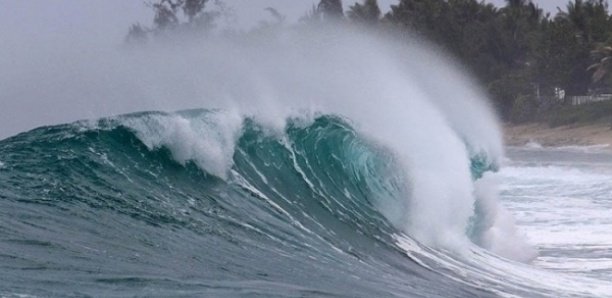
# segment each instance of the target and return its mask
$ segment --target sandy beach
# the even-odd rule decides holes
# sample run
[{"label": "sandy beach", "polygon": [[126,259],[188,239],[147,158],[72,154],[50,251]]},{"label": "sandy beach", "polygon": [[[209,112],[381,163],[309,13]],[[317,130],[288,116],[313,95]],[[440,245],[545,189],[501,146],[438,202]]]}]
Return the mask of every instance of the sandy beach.
[{"label": "sandy beach", "polygon": [[609,123],[603,123],[580,125],[575,125],[561,126],[552,128],[545,124],[536,123],[536,124],[504,125],[504,137],[506,145],[511,146],[521,146],[530,143],[536,143],[548,147],[571,146],[579,146],[608,145],[612,148],[612,125]]}]

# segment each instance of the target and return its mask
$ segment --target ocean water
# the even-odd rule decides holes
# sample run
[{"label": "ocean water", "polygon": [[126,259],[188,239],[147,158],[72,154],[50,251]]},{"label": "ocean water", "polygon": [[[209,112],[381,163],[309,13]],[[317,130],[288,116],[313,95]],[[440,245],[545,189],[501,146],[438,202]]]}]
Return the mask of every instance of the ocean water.
[{"label": "ocean water", "polygon": [[[246,118],[233,141],[219,133],[219,111],[193,110],[176,114],[142,113],[101,120],[41,128],[1,141],[0,150],[4,165],[0,172],[1,238],[3,250],[1,256],[1,295],[66,296],[123,296],[140,295],[173,296],[374,296],[489,296],[488,291],[465,285],[427,269],[409,257],[396,237],[406,237],[386,219],[377,206],[386,205],[400,209],[406,190],[397,177],[393,157],[367,140],[360,139],[355,131],[341,118],[323,116],[308,124],[291,121],[282,137],[267,135],[256,122]],[[185,122],[192,133],[199,133],[190,145],[190,134],[175,127]],[[231,161],[227,173],[221,170],[224,165],[224,155]]]},{"label": "ocean water", "polygon": [[[598,148],[512,149],[506,157],[498,122],[479,87],[441,51],[418,40],[399,42],[344,28],[329,30],[291,28],[240,40],[218,38],[202,44],[178,39],[172,43],[119,51],[36,48],[12,58],[12,68],[0,93],[0,99],[25,104],[6,113],[14,117],[0,120],[0,297],[116,297],[134,296],[185,297],[612,297],[609,279],[608,156]],[[35,128],[6,133],[7,119]],[[49,52],[57,53],[57,59],[49,59]],[[30,81],[43,82],[32,89]]]},{"label": "ocean water", "polygon": [[[612,207],[612,154],[605,145],[586,147],[540,148],[512,148],[507,151],[511,162],[501,171],[503,203],[514,214],[518,226],[528,239],[539,251],[538,257],[532,262],[534,266],[564,275],[585,277],[595,284],[607,285],[612,278],[612,220],[610,211]],[[607,287],[599,294],[603,296],[612,295],[611,290]]]},{"label": "ocean water", "polygon": [[[464,234],[471,242],[462,249],[427,242],[397,222],[413,213],[404,201],[416,199],[396,158],[389,150],[361,136],[345,119],[335,116],[320,116],[310,121],[290,119],[282,135],[273,134],[249,117],[236,123],[221,111],[190,110],[177,113],[149,112],[40,128],[0,141],[0,192],[1,296],[143,296],[416,297],[588,297],[609,295],[610,261],[609,177],[610,171],[609,153],[528,149],[511,149],[507,163],[498,173],[478,155],[472,156],[472,173],[478,196],[495,196],[491,189],[500,188],[500,207],[491,215],[491,205],[482,198],[471,219]],[[512,261],[498,254],[510,256],[518,249],[525,250],[528,242],[538,251],[533,260]],[[500,242],[499,236],[509,237],[508,226],[516,229],[513,242]],[[481,228],[493,215],[494,219],[487,230]],[[515,243],[524,233],[527,243]]]}]

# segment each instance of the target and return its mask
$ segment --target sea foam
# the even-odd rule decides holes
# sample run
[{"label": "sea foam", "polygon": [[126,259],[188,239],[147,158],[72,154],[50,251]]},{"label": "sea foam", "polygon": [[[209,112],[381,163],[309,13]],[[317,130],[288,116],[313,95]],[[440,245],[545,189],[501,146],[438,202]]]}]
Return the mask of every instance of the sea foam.
[{"label": "sea foam", "polygon": [[[59,59],[47,59],[48,49],[42,48],[40,57],[31,53],[26,63],[17,58],[15,63],[24,76],[12,78],[5,92],[27,98],[44,98],[28,112],[32,119],[43,119],[49,109],[71,112],[52,119],[79,117],[89,118],[136,111],[171,111],[197,107],[222,111],[208,122],[182,115],[150,116],[147,121],[128,121],[124,124],[136,131],[139,138],[150,148],[167,147],[178,162],[193,161],[211,174],[225,179],[232,164],[235,143],[245,118],[252,118],[272,132],[282,132],[289,118],[318,114],[335,115],[348,119],[359,134],[393,153],[410,192],[401,206],[385,206],[380,208],[406,215],[393,223],[402,231],[429,245],[463,251],[469,242],[465,233],[477,200],[470,170],[471,157],[476,154],[484,156],[489,164],[498,165],[503,159],[503,148],[496,117],[487,104],[484,93],[443,52],[420,40],[405,42],[394,41],[381,34],[370,34],[339,26],[332,28],[289,28],[247,38],[213,37],[202,42],[177,39],[173,44],[154,43],[143,47],[123,51],[63,49],[53,49]],[[26,88],[16,80],[25,78],[46,83],[36,88]],[[47,66],[33,68],[31,64]]]}]

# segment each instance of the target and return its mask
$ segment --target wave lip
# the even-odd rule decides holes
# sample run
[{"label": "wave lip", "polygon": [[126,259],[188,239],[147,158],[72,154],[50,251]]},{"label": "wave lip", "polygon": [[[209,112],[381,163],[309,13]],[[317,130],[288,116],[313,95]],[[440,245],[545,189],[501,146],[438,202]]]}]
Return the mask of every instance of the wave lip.
[{"label": "wave lip", "polygon": [[[279,174],[269,172],[267,163],[277,163],[272,160],[263,165],[258,164],[246,147],[265,140],[273,143],[265,143],[269,152],[287,151],[289,155],[285,157],[292,168],[285,171],[294,171],[308,186],[323,197],[332,198],[354,199],[355,193],[367,191],[366,199],[362,199],[368,206],[373,207],[398,229],[432,244],[455,248],[466,240],[464,232],[469,229],[461,217],[453,216],[455,222],[435,225],[436,231],[430,226],[423,226],[433,218],[443,223],[448,216],[439,214],[440,210],[427,208],[436,207],[422,198],[442,195],[429,192],[427,184],[441,180],[419,173],[433,170],[439,173],[448,170],[445,163],[437,161],[435,167],[420,167],[424,160],[407,169],[402,157],[376,140],[368,137],[351,127],[349,123],[335,116],[320,116],[311,120],[296,118],[289,118],[284,132],[269,133],[271,128],[258,124],[254,119],[222,111],[191,110],[177,113],[154,113],[120,117],[116,125],[126,126],[151,150],[166,148],[176,161],[184,165],[191,161],[208,173],[232,183],[232,178],[242,181],[259,180],[263,183],[258,189],[269,187],[271,177]],[[478,233],[485,233],[495,225],[495,214],[500,207],[495,201],[496,196],[495,189],[468,198],[468,203],[457,201],[445,211],[456,212],[462,208],[473,217],[491,217],[486,224],[481,220],[478,229],[472,229],[469,236],[476,238]],[[488,157],[479,154],[472,157],[469,168],[464,167],[458,170],[466,174],[465,188],[471,192],[480,190],[473,188],[483,183],[473,184],[472,179],[480,180],[485,173],[497,170],[497,165],[491,163]],[[237,157],[255,171],[248,176],[236,178],[234,174],[240,174],[241,167],[236,166]],[[355,180],[347,184],[339,183],[338,174]],[[336,208],[328,207],[331,211],[346,207],[341,202]],[[450,234],[444,227],[452,226],[455,232]],[[435,243],[434,235],[447,243]],[[477,213],[473,213],[470,201],[474,203]],[[485,209],[477,209],[481,204],[488,204]],[[258,157],[271,153],[261,152]],[[420,159],[427,155],[416,154]],[[486,199],[488,203],[479,203]]]},{"label": "wave lip", "polygon": [[[12,171],[0,171],[1,218],[7,218],[7,226],[23,227],[9,232],[16,240],[39,240],[55,244],[47,256],[52,261],[40,276],[25,277],[35,285],[53,281],[52,268],[78,277],[79,291],[89,294],[88,285],[111,295],[116,287],[132,289],[189,288],[197,292],[246,290],[267,294],[261,286],[274,284],[282,295],[319,288],[332,295],[363,296],[486,296],[495,294],[482,285],[492,283],[491,271],[475,270],[474,280],[464,281],[463,271],[450,266],[487,266],[466,261],[483,247],[493,249],[501,237],[488,236],[502,229],[511,233],[511,225],[501,219],[494,179],[487,178],[499,168],[504,155],[498,125],[480,90],[441,53],[416,43],[406,45],[342,28],[335,31],[292,31],[250,40],[221,39],[205,44],[177,44],[114,56],[102,53],[98,60],[70,56],[71,72],[65,76],[54,76],[66,67],[54,61],[31,77],[48,84],[63,104],[84,113],[104,102],[103,115],[149,110],[173,110],[205,106],[208,110],[190,110],[173,113],[143,112],[72,124],[44,127],[0,141],[0,155]],[[40,263],[41,248],[13,241],[7,258],[16,265],[7,269],[12,285],[24,278],[19,270]],[[22,90],[23,84],[11,84],[10,94],[23,94],[29,98],[42,98],[37,90]],[[83,97],[96,104],[83,108]],[[413,246],[403,246],[399,239],[408,239]],[[18,210],[17,216],[4,210]]]},{"label": "wave lip", "polygon": [[[383,213],[382,206],[401,206],[406,191],[400,183],[403,179],[391,153],[370,140],[362,138],[342,117],[320,116],[309,124],[290,120],[283,136],[266,133],[266,128],[249,118],[242,119],[232,151],[232,164],[225,178],[212,174],[203,159],[185,157],[174,152],[179,145],[193,146],[193,142],[163,137],[167,133],[149,134],[152,129],[166,124],[173,133],[177,122],[195,121],[185,127],[211,127],[209,119],[219,119],[224,112],[200,110],[175,113],[138,113],[86,123],[41,128],[1,141],[0,152],[8,164],[22,163],[15,170],[0,172],[1,216],[10,228],[11,241],[2,241],[10,247],[0,258],[7,277],[0,285],[15,292],[36,295],[64,294],[67,289],[80,294],[111,294],[148,289],[154,292],[181,288],[194,295],[216,293],[222,295],[246,291],[263,295],[271,291],[255,285],[273,286],[273,293],[290,296],[297,293],[361,296],[407,296],[416,292],[432,296],[488,295],[486,291],[462,285],[452,280],[440,280],[437,274],[421,268],[404,254],[392,237],[400,232]],[[79,276],[68,285],[58,281],[54,289],[42,291],[58,270],[69,276]],[[51,262],[37,269],[41,274],[28,277],[22,275],[22,270],[36,264],[41,256]],[[21,279],[33,286],[28,289],[17,287]],[[192,138],[193,134],[185,133],[178,136]],[[33,228],[20,229],[24,222]],[[178,147],[179,152],[195,152]],[[205,132],[203,140],[212,134]]]},{"label": "wave lip", "polygon": [[242,118],[238,115],[226,113],[202,110],[191,110],[173,114],[150,114],[144,118],[136,117],[126,117],[121,120],[121,124],[126,126],[133,130],[141,141],[151,150],[162,147],[168,148],[176,161],[184,164],[188,161],[194,162],[211,174],[225,179],[232,165],[233,151],[241,130]]}]

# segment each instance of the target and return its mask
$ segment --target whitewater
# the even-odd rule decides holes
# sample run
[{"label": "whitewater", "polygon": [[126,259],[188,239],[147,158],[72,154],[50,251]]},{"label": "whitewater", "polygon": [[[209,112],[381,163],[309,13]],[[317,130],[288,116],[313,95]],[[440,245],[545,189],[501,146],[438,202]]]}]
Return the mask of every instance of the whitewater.
[{"label": "whitewater", "polygon": [[[39,127],[31,130],[5,131],[0,142],[0,296],[98,296],[467,297],[587,297],[612,295],[605,231],[609,224],[604,214],[609,205],[608,172],[591,174],[583,183],[564,180],[606,165],[594,163],[575,171],[573,155],[558,162],[538,163],[552,151],[543,149],[516,149],[506,158],[499,125],[485,95],[464,70],[436,47],[411,37],[408,42],[393,41],[382,34],[370,34],[339,27],[329,28],[301,27],[266,31],[241,37],[212,37],[203,43],[177,37],[140,47],[118,49],[77,49],[55,45],[26,51],[1,61],[12,70],[0,72],[0,101],[21,100],[23,105],[14,105],[0,113],[23,127]],[[590,233],[580,233],[570,220],[578,220]]]}]

